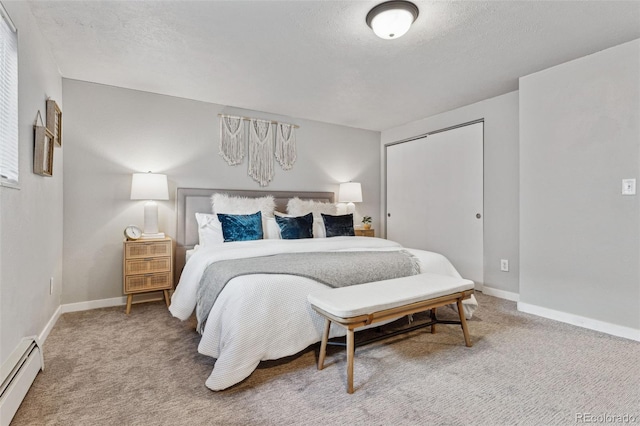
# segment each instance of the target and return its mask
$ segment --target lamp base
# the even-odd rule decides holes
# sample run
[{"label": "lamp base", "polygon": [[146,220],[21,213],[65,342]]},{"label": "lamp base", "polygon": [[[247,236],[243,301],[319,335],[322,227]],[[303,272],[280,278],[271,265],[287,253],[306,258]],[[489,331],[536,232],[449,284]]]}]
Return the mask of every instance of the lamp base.
[{"label": "lamp base", "polygon": [[350,202],[346,204],[346,214],[354,214],[355,212],[355,204],[352,202]]},{"label": "lamp base", "polygon": [[140,239],[163,239],[165,238],[165,234],[163,233],[142,233]]},{"label": "lamp base", "polygon": [[165,238],[165,234],[158,231],[158,207],[156,201],[150,200],[145,203],[144,210],[144,227],[141,239],[161,239]]}]

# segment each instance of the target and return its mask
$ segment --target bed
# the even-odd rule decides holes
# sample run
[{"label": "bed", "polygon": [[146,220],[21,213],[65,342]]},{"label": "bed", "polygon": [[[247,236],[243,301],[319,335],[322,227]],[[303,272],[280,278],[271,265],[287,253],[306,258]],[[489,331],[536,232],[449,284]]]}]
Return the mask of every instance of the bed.
[{"label": "bed", "polygon": [[[278,274],[252,274],[239,276],[230,280],[217,297],[202,329],[198,352],[216,359],[213,371],[204,384],[212,390],[223,390],[247,378],[262,361],[277,359],[296,354],[321,340],[324,323],[322,317],[313,311],[307,300],[307,294],[328,286],[305,276]],[[406,250],[419,260],[420,273],[428,272],[456,277],[461,277],[452,264],[443,255],[420,250],[406,249],[394,242],[379,238],[345,236],[291,240],[272,239],[230,242],[213,246],[198,247],[198,225],[195,219],[195,213],[211,213],[211,196],[215,193],[254,198],[269,194],[274,196],[277,211],[285,212],[288,200],[294,197],[333,203],[335,194],[328,192],[249,191],[178,188],[177,195],[176,269],[179,276],[178,284],[172,297],[170,311],[172,315],[182,320],[190,319],[198,302],[198,286],[207,267],[215,262],[231,259],[245,259],[282,254],[318,252],[395,252]],[[473,297],[464,304],[465,314],[469,319],[478,305]],[[335,328],[330,337],[340,336],[345,331]]]}]

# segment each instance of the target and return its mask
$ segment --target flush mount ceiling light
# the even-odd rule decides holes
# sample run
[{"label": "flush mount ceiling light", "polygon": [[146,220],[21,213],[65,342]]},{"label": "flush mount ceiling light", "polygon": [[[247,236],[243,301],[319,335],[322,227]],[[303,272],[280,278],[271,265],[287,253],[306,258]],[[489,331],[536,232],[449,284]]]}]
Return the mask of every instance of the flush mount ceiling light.
[{"label": "flush mount ceiling light", "polygon": [[384,39],[395,39],[400,37],[406,33],[418,16],[419,10],[416,5],[408,1],[387,1],[376,6],[366,15],[366,22],[372,29],[377,36]]}]

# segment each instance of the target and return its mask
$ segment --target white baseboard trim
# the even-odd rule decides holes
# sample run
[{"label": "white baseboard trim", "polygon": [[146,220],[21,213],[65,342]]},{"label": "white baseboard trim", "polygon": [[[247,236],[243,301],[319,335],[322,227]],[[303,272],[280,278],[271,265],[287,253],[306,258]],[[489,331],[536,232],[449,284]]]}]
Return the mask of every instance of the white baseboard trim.
[{"label": "white baseboard trim", "polygon": [[[113,298],[94,300],[90,301],[65,304],[60,305],[51,318],[39,336],[40,342],[44,343],[49,334],[55,325],[61,314],[110,307],[121,306],[126,305],[127,297],[125,296]],[[150,295],[144,293],[141,302],[155,300],[165,300],[163,299],[150,299]]]},{"label": "white baseboard trim", "polygon": [[[7,405],[3,405],[2,414],[0,417],[0,422],[3,426],[9,423],[29,389],[39,370],[44,367],[42,357],[41,346],[46,340],[60,317],[62,313],[81,311],[99,308],[126,305],[126,297],[119,297],[115,298],[60,305],[53,314],[38,337],[38,354],[41,356],[39,364],[32,363],[26,364],[32,377],[28,377],[25,381],[19,381],[15,391],[11,393],[12,398]],[[3,394],[3,404],[7,401]],[[11,408],[15,405],[15,409]]]},{"label": "white baseboard trim", "polygon": [[101,308],[119,306],[125,305],[127,297],[123,296],[124,297],[119,297],[107,299],[103,299],[81,302],[66,304],[61,305],[61,313],[65,313],[82,311]]},{"label": "white baseboard trim", "polygon": [[51,331],[57,322],[62,312],[61,311],[62,306],[59,306],[54,313],[42,331],[38,337],[40,344],[43,344],[46,340]]},{"label": "white baseboard trim", "polygon": [[118,297],[116,298],[95,300],[91,301],[74,303],[60,305],[54,313],[38,337],[40,342],[43,344],[60,317],[62,313],[74,312],[94,309],[108,307],[126,305],[126,297]]},{"label": "white baseboard trim", "polygon": [[503,290],[492,288],[485,285],[482,290],[483,294],[508,300],[516,302],[520,301],[519,300],[519,294]]},{"label": "white baseboard trim", "polygon": [[631,328],[585,317],[538,306],[521,302],[518,302],[517,307],[519,311],[577,326],[636,341],[640,341],[640,330]]}]

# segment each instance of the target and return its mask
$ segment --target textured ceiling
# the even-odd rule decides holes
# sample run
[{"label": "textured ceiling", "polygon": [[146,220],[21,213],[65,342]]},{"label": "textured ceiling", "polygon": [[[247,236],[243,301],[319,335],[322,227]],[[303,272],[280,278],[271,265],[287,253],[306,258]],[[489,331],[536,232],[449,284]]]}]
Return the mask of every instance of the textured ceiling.
[{"label": "textured ceiling", "polygon": [[382,130],[518,89],[519,77],[640,37],[640,2],[590,1],[461,1],[453,2],[415,1],[421,12],[410,32],[398,40],[381,40],[365,24],[365,15],[378,1],[228,1],[28,1],[40,28],[48,40],[63,77],[193,99],[225,105],[367,129]]}]

